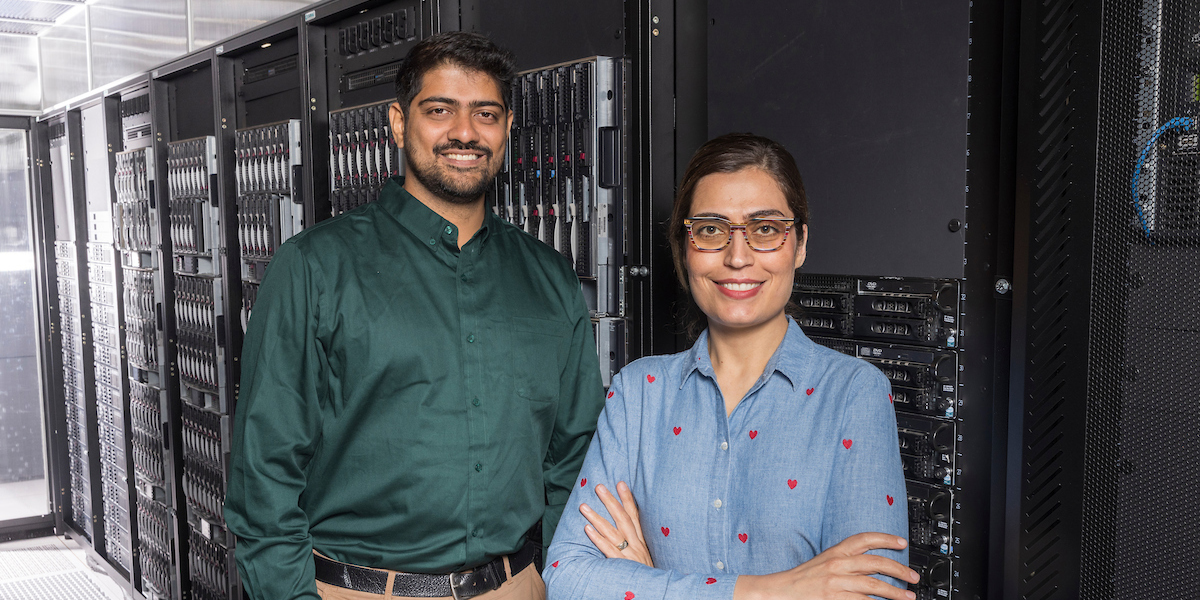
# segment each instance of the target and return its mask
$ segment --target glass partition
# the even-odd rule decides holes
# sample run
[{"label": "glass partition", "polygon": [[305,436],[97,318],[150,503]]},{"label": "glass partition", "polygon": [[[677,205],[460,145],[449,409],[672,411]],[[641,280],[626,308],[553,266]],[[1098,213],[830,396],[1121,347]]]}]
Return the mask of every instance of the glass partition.
[{"label": "glass partition", "polygon": [[44,432],[38,361],[37,311],[35,301],[34,259],[30,220],[30,188],[27,163],[28,155],[27,131],[0,128],[0,522],[19,518],[49,514],[50,508],[46,468]]}]

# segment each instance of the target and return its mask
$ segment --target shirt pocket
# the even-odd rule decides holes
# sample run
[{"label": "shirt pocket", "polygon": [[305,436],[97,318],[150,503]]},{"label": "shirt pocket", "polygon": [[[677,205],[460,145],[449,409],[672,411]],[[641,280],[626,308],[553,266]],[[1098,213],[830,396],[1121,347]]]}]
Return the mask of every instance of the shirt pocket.
[{"label": "shirt pocket", "polygon": [[512,371],[515,378],[515,390],[518,395],[534,403],[552,403],[557,401],[563,368],[567,352],[571,329],[568,323],[554,319],[512,316],[510,320],[513,341],[511,349]]}]

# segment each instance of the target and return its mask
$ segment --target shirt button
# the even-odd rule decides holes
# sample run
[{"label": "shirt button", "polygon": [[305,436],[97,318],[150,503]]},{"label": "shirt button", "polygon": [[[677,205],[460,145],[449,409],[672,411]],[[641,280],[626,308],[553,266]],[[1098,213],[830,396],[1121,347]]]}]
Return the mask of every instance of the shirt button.
[{"label": "shirt button", "polygon": [[715,562],[715,567],[719,570],[723,570],[724,566],[723,562],[719,561]]},{"label": "shirt button", "polygon": [[724,450],[728,450],[728,442],[722,442],[720,446],[721,449]]},{"label": "shirt button", "polygon": [[474,398],[472,401],[472,405],[476,407],[480,407],[481,402],[478,398]]},{"label": "shirt button", "polygon": [[475,338],[473,334],[472,334],[467,337],[468,344],[469,343],[473,343],[475,340]]},{"label": "shirt button", "polygon": [[476,538],[480,537],[480,532],[477,528],[471,532],[472,537]]},{"label": "shirt button", "polygon": [[436,239],[432,238],[428,241],[429,245],[433,246],[436,245]]},{"label": "shirt button", "polygon": [[453,233],[453,229],[451,226],[447,226],[445,229],[445,233],[448,234],[448,235]]},{"label": "shirt button", "polygon": [[483,467],[481,463],[476,463],[474,467],[477,472],[481,472]]},{"label": "shirt button", "polygon": [[716,508],[720,508],[722,505],[722,501],[719,499],[715,499],[712,503],[713,507]]}]

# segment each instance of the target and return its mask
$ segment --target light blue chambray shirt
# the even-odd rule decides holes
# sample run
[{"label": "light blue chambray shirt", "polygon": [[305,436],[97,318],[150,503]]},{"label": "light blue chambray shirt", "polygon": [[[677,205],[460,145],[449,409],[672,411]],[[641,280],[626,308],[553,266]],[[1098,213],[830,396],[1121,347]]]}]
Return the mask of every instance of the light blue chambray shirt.
[{"label": "light blue chambray shirt", "polygon": [[[789,318],[788,332],[758,380],[728,418],[709,356],[706,331],[689,351],[673,355],[642,358],[628,365],[615,377],[580,475],[549,548],[544,574],[550,599],[731,599],[737,574],[768,574],[794,568],[855,533],[878,531],[907,538],[907,502],[889,383],[882,373],[866,362],[817,345]],[[656,568],[621,559],[606,559],[586,536],[579,506],[585,502],[603,516],[609,515],[593,490],[601,482],[615,494],[617,481],[627,481],[639,506],[643,531]],[[907,565],[907,550],[872,551]]]}]

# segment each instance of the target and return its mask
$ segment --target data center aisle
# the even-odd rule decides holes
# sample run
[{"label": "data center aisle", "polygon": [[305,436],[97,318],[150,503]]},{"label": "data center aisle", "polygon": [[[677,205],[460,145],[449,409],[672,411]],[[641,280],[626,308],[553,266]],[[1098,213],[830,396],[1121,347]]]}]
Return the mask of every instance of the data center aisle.
[{"label": "data center aisle", "polygon": [[95,571],[88,566],[86,552],[73,540],[61,537],[46,537],[0,544],[0,600],[122,600],[126,598],[121,589],[107,574]]}]

